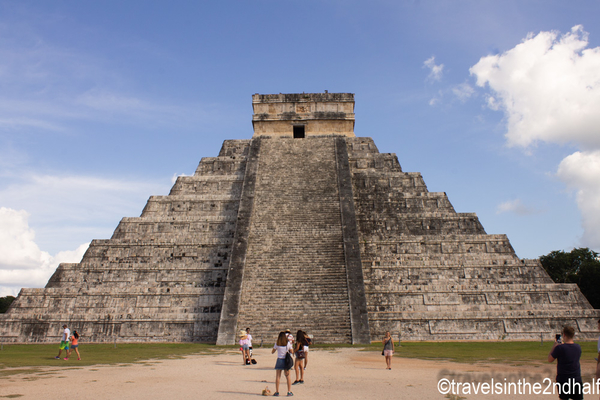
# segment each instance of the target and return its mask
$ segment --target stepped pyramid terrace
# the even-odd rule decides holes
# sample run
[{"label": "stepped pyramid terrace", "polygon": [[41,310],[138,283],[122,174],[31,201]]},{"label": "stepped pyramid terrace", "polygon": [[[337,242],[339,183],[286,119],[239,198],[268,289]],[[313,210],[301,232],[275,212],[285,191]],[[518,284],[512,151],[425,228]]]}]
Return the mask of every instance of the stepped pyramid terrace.
[{"label": "stepped pyramid terrace", "polygon": [[387,329],[405,340],[536,340],[553,337],[565,323],[575,327],[579,339],[594,338],[600,311],[593,309],[575,284],[554,284],[537,260],[519,260],[505,234],[487,234],[475,213],[457,213],[444,192],[429,192],[420,172],[404,172],[395,154],[379,152],[372,138],[354,135],[354,93],[319,93],[252,95],[254,136],[246,140],[225,140],[217,157],[202,158],[194,175],[179,177],[167,196],[151,196],[139,217],[123,217],[110,239],[93,241],[80,263],[60,265],[44,289],[23,289],[7,313],[0,316],[0,342],[54,342],[60,340],[62,323],[80,332],[87,341],[171,342],[192,341],[233,344],[238,330],[250,325],[256,340],[272,343],[281,329],[304,329],[319,343],[366,343],[381,338]]}]

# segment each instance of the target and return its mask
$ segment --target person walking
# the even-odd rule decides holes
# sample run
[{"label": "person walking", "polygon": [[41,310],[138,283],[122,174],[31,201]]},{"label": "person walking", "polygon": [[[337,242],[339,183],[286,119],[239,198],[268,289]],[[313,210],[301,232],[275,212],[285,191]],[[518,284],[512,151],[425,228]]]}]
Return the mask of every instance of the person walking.
[{"label": "person walking", "polygon": [[583,384],[581,376],[580,359],[582,352],[581,347],[573,341],[575,331],[572,326],[565,326],[562,330],[563,343],[557,338],[548,357],[548,362],[552,362],[557,359],[557,370],[556,381],[559,385],[559,398],[564,400],[571,399],[576,400],[583,399],[583,395],[581,389]]},{"label": "person walking", "polygon": [[292,385],[300,384],[304,384],[304,362],[306,354],[304,349],[307,344],[307,342],[303,331],[299,330],[298,331],[296,336],[296,340],[294,348],[294,352],[296,357],[294,364],[295,376],[295,380]]},{"label": "person walking", "polygon": [[277,352],[277,361],[275,366],[276,374],[276,391],[273,396],[279,396],[279,388],[282,370],[284,372],[287,382],[287,390],[288,388],[287,396],[293,396],[293,393],[291,391],[291,382],[289,374],[289,369],[286,365],[286,356],[288,352],[293,352],[293,347],[288,341],[287,336],[285,332],[280,332],[277,341],[272,350],[272,354]]},{"label": "person walking", "polygon": [[79,335],[76,329],[75,331],[74,329],[73,333],[70,338],[70,348],[68,351],[68,356],[69,358],[74,349],[77,354],[79,362],[81,359],[80,352],[79,354],[78,347],[78,343]]},{"label": "person walking", "polygon": [[391,370],[391,366],[392,358],[394,351],[394,345],[393,340],[389,331],[386,331],[386,333],[383,339],[383,354],[385,357],[386,365],[386,369]]},{"label": "person walking", "polygon": [[68,360],[69,343],[70,331],[65,323],[63,326],[63,332],[59,349],[59,352],[55,359],[60,359],[62,351],[65,350],[65,354],[66,356],[63,360]]}]

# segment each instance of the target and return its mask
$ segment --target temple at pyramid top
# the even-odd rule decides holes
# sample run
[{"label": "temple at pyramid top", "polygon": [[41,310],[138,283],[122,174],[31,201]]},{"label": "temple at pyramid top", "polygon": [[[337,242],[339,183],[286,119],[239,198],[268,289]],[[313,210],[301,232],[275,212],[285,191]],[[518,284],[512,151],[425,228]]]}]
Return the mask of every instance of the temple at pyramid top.
[{"label": "temple at pyramid top", "polygon": [[305,138],[303,137],[329,135],[355,137],[354,130],[355,117],[354,110],[354,93],[330,93],[326,91],[323,93],[279,94],[254,94],[252,103],[254,112],[253,119],[254,137],[263,136]]}]

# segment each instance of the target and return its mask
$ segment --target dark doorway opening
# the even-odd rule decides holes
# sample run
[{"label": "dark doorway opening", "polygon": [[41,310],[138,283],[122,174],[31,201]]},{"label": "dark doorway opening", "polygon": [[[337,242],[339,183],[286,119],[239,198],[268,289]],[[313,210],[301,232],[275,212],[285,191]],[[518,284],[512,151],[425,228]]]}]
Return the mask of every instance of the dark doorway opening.
[{"label": "dark doorway opening", "polygon": [[303,125],[294,125],[293,128],[293,137],[296,138],[305,138],[305,126]]}]

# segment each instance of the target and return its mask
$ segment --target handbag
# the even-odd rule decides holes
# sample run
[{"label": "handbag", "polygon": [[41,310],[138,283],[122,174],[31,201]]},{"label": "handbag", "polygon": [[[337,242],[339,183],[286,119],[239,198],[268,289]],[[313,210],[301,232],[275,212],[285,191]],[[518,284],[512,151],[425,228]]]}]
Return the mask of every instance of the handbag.
[{"label": "handbag", "polygon": [[290,353],[288,352],[286,352],[285,363],[285,370],[289,370],[293,368],[294,362],[292,357]]}]

